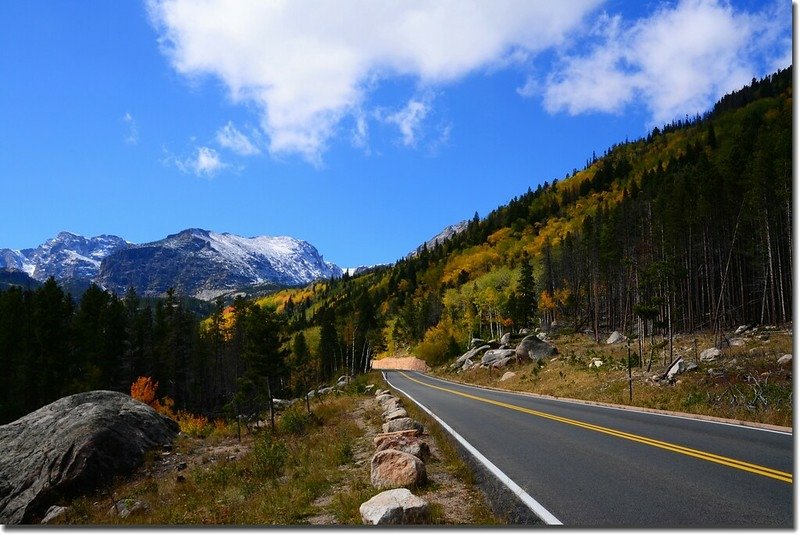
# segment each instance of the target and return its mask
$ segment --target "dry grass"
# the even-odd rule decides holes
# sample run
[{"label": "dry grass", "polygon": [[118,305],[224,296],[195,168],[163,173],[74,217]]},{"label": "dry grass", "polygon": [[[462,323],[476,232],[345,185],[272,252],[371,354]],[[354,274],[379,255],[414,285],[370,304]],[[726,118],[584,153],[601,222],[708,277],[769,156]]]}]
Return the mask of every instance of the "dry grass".
[{"label": "dry grass", "polygon": [[[638,344],[632,343],[631,348],[634,365],[632,369],[633,397],[630,401],[627,365],[627,347],[623,344],[614,345],[596,344],[591,337],[580,334],[557,336],[551,340],[559,350],[559,355],[540,366],[530,363],[494,370],[478,368],[461,373],[451,372],[444,366],[434,371],[439,375],[470,383],[553,396],[699,414],[745,421],[771,424],[790,427],[792,423],[792,367],[776,364],[781,355],[792,352],[792,335],[786,331],[763,332],[744,337],[745,346],[725,348],[720,358],[713,362],[698,362],[698,369],[678,376],[674,384],[661,384],[652,377],[664,372],[670,361],[666,347],[655,350],[651,372],[647,372],[649,341],[645,346],[645,357],[641,368],[636,361]],[[713,339],[707,333],[689,336],[676,336],[674,340],[674,359],[681,354],[686,362],[696,362],[695,339],[698,354],[713,345]],[[505,371],[514,371],[517,376],[502,382],[498,381]],[[599,369],[588,366],[595,357],[604,363]]]}]

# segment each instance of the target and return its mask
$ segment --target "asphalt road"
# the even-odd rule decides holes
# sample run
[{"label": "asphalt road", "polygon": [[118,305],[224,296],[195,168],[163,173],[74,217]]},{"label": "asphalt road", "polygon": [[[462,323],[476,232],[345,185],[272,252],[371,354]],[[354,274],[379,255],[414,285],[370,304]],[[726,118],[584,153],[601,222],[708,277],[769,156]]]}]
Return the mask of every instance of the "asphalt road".
[{"label": "asphalt road", "polygon": [[495,391],[461,385],[415,372],[386,371],[385,375],[391,387],[427,408],[479,452],[528,495],[550,523],[576,527],[628,527],[651,528],[712,527],[770,527],[793,528],[793,434],[693,419],[602,407]]}]

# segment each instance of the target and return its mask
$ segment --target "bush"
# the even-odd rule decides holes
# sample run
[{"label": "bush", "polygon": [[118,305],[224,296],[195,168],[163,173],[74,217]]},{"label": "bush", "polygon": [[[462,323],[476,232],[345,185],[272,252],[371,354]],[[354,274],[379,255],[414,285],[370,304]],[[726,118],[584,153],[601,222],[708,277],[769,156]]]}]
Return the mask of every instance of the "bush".
[{"label": "bush", "polygon": [[286,410],[279,420],[279,427],[283,432],[297,435],[304,434],[311,421],[311,417],[307,413],[292,407],[291,409]]},{"label": "bush", "polygon": [[265,433],[255,441],[252,451],[253,461],[254,475],[258,477],[263,477],[273,479],[281,476],[284,470],[288,454],[288,450],[282,442],[275,440],[273,436],[269,433]]}]

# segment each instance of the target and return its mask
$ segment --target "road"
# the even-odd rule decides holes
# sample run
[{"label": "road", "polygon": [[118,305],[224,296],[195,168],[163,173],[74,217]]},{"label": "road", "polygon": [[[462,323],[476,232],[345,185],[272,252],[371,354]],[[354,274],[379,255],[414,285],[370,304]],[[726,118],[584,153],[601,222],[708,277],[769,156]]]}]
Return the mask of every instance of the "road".
[{"label": "road", "polygon": [[422,405],[453,430],[531,498],[531,507],[548,523],[576,527],[628,527],[651,528],[712,527],[793,527],[793,434],[734,425],[508,393],[457,384],[416,372],[386,371],[385,376],[391,387]]}]

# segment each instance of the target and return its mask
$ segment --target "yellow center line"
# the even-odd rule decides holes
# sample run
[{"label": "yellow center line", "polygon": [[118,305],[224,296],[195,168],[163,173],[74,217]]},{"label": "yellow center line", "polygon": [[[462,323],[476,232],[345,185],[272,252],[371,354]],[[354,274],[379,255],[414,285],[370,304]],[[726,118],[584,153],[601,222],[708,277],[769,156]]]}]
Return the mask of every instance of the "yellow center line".
[{"label": "yellow center line", "polygon": [[792,474],[774,469],[675,444],[596,425],[543,412],[446,388],[423,382],[408,375],[403,372],[399,373],[408,379],[424,386],[467,398],[483,402],[524,413],[594,431],[644,444],[749,472],[792,484],[793,479]]}]

